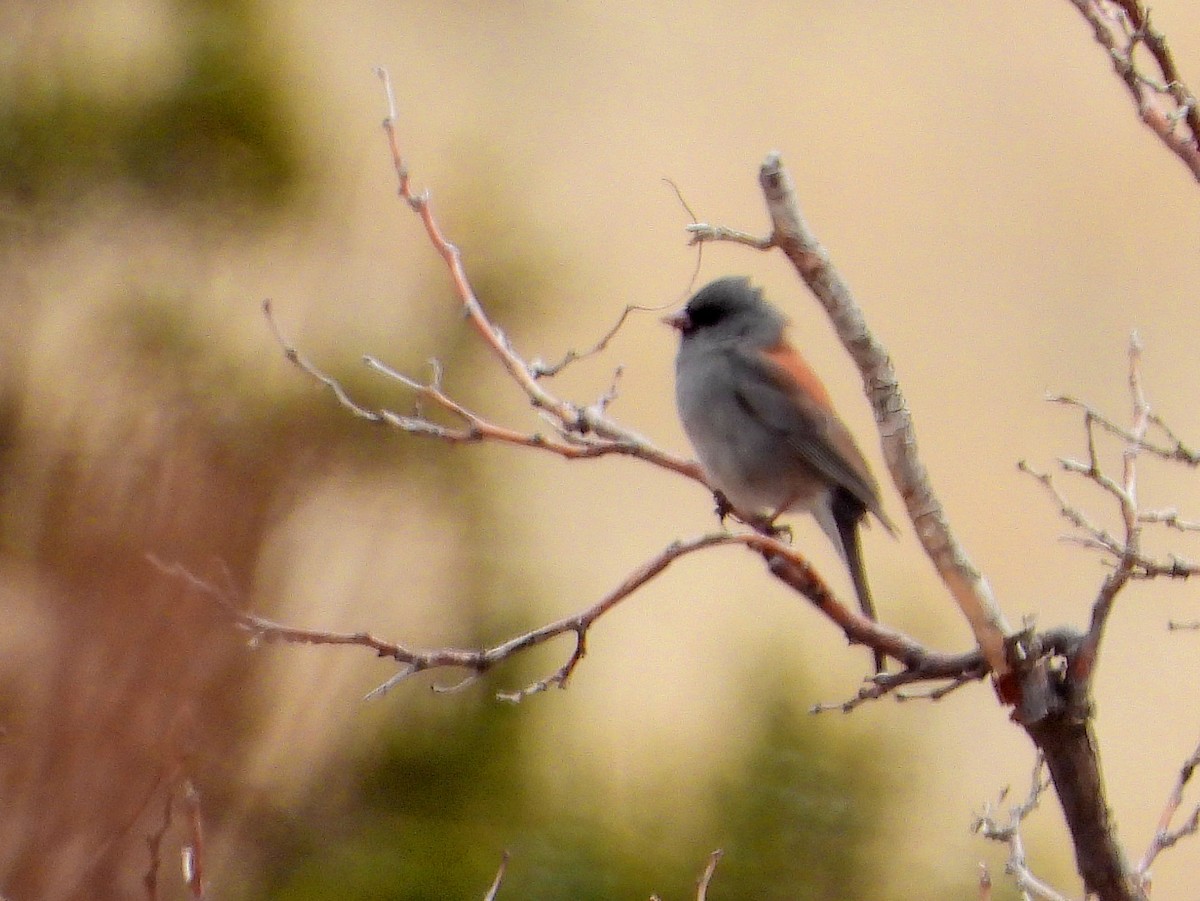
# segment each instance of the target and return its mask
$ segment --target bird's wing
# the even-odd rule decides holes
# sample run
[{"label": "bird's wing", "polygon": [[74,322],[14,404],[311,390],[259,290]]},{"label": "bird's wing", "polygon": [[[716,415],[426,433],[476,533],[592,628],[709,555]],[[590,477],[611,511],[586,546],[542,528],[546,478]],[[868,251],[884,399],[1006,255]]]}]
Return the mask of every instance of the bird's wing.
[{"label": "bird's wing", "polygon": [[728,348],[730,363],[738,375],[732,380],[738,404],[764,427],[783,437],[803,460],[832,484],[842,487],[879,518],[891,532],[894,528],[882,510],[876,484],[851,434],[832,409],[828,395],[815,374],[797,357]]}]

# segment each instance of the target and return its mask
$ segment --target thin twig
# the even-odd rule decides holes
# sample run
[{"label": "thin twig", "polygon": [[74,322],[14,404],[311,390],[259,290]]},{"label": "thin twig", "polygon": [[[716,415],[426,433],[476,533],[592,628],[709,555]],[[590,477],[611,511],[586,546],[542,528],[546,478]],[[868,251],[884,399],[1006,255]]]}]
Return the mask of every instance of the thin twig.
[{"label": "thin twig", "polygon": [[1180,621],[1170,620],[1167,625],[1168,631],[1200,631],[1200,621]]},{"label": "thin twig", "polygon": [[484,897],[483,901],[495,901],[499,890],[506,874],[507,867],[510,857],[510,853],[506,850],[502,855],[501,861],[498,868],[493,881],[488,891]]},{"label": "thin twig", "polygon": [[200,798],[199,793],[190,779],[185,779],[182,786],[183,803],[188,827],[189,840],[183,850],[183,873],[185,882],[189,889],[193,898],[202,901],[205,897],[205,888],[204,881],[205,845],[202,824]]},{"label": "thin twig", "polygon": [[173,800],[172,793],[168,790],[164,795],[161,825],[148,836],[146,842],[150,858],[148,868],[143,880],[149,901],[158,901],[158,875],[162,862],[161,850],[163,841],[171,825]]},{"label": "thin twig", "polygon": [[1174,845],[1183,838],[1194,835],[1200,830],[1200,805],[1196,806],[1186,820],[1180,826],[1172,828],[1172,822],[1183,801],[1183,793],[1200,763],[1200,744],[1181,767],[1175,783],[1162,812],[1156,829],[1151,841],[1136,869],[1138,876],[1148,880],[1150,868],[1160,853]]},{"label": "thin twig", "polygon": [[855,695],[841,702],[825,702],[812,705],[808,711],[814,714],[828,712],[850,713],[866,702],[879,699],[890,694],[899,702],[919,700],[937,701],[965,685],[983,679],[989,671],[981,654],[977,649],[958,656],[954,664],[945,668],[958,670],[945,677],[946,683],[922,692],[903,692],[901,688],[918,682],[937,681],[937,677],[922,673],[920,668],[907,668],[897,673],[879,673],[868,679]]},{"label": "thin twig", "polygon": [[[1130,546],[1111,532],[1095,523],[1065,496],[1049,474],[1035,469],[1026,461],[1020,460],[1017,469],[1038,481],[1055,502],[1061,516],[1082,533],[1063,535],[1061,540],[1104,554],[1107,562],[1115,568],[1123,565],[1130,567],[1129,578],[1142,580],[1163,577],[1183,579],[1200,574],[1200,564],[1171,554],[1164,559],[1158,559]],[[1101,473],[1092,474],[1087,466],[1059,460],[1065,471],[1082,474],[1118,498],[1123,494],[1123,489]],[[1170,523],[1174,516],[1164,513],[1151,513],[1139,512],[1136,518],[1139,524],[1162,522]]]},{"label": "thin twig", "polygon": [[1120,486],[1110,486],[1111,480],[1101,476],[1093,459],[1094,480],[1117,499],[1124,527],[1123,550],[1114,569],[1106,578],[1093,604],[1089,628],[1076,654],[1069,661],[1070,674],[1084,684],[1094,671],[1103,635],[1117,596],[1130,580],[1138,564],[1141,530],[1138,513],[1137,459],[1149,422],[1149,405],[1142,387],[1140,368],[1142,344],[1136,332],[1131,335],[1129,347],[1128,382],[1132,408],[1130,433],[1133,439],[1125,444],[1122,455],[1122,474]]},{"label": "thin twig", "polygon": [[[669,178],[664,177],[663,181],[671,188],[680,204],[691,219],[691,224],[698,224],[697,216],[680,189],[676,182]],[[697,249],[695,266],[684,292],[685,296],[690,295],[695,285],[702,267],[703,259],[703,242],[695,242]]]},{"label": "thin twig", "polygon": [[1049,787],[1049,780],[1045,773],[1045,763],[1043,757],[1039,754],[1035,763],[1028,793],[1023,802],[1009,808],[1007,817],[1001,819],[999,811],[1007,796],[1008,789],[1002,790],[996,802],[986,805],[984,812],[973,822],[972,831],[988,839],[1006,845],[1010,851],[1005,867],[1006,872],[1012,876],[1019,890],[1025,898],[1035,897],[1047,901],[1067,901],[1066,897],[1033,874],[1028,865],[1020,829],[1023,822],[1039,805],[1042,793]]},{"label": "thin twig", "polygon": [[1160,430],[1169,442],[1165,445],[1152,441],[1143,436],[1139,439],[1129,430],[1117,424],[1080,399],[1072,395],[1048,394],[1045,399],[1049,402],[1076,408],[1083,412],[1085,418],[1114,436],[1126,443],[1137,443],[1142,451],[1172,462],[1181,462],[1193,467],[1200,464],[1200,452],[1194,451],[1173,433],[1166,423],[1156,414],[1151,413],[1148,418],[1149,424]]},{"label": "thin twig", "polygon": [[704,476],[697,464],[659,449],[645,439],[630,432],[623,438],[598,436],[593,428],[596,422],[606,419],[604,411],[611,399],[612,388],[594,405],[574,409],[573,418],[567,422],[552,416],[551,421],[557,433],[524,432],[497,424],[453,400],[440,388],[440,369],[435,362],[435,376],[429,383],[420,382],[369,356],[363,359],[368,368],[399,383],[414,394],[418,402],[424,401],[463,423],[457,428],[437,422],[424,415],[405,415],[387,409],[367,407],[357,402],[337,379],[326,373],[299,351],[286,336],[275,318],[269,302],[264,302],[263,309],[269,325],[287,360],[328,389],[342,407],[363,420],[387,425],[398,430],[451,443],[475,443],[488,441],[537,449],[568,459],[587,459],[613,455],[634,456],[704,484]]},{"label": "thin twig", "polygon": [[712,241],[720,241],[741,244],[757,250],[768,250],[776,245],[773,235],[763,236],[758,236],[723,226],[697,222],[685,226],[685,230],[692,235],[690,243],[695,244]]},{"label": "thin twig", "polygon": [[632,312],[655,312],[661,308],[630,304],[625,307],[612,327],[607,331],[589,348],[583,351],[569,350],[557,363],[549,364],[536,357],[528,363],[533,379],[549,378],[557,375],[571,364],[603,352],[624,325]]},{"label": "thin twig", "polygon": [[704,870],[697,882],[697,890],[696,901],[706,901],[709,886],[713,878],[718,864],[724,853],[722,849],[716,849],[711,854]]}]

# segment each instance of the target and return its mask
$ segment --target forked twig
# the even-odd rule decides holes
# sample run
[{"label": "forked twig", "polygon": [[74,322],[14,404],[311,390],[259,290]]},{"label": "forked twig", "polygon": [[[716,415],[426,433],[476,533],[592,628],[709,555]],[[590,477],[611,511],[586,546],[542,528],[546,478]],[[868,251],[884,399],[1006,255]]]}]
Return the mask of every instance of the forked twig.
[{"label": "forked twig", "polygon": [[1172,828],[1172,822],[1183,801],[1183,794],[1200,763],[1200,744],[1181,767],[1175,783],[1162,812],[1156,829],[1150,843],[1138,864],[1136,872],[1144,880],[1148,880],[1151,867],[1159,854],[1173,846],[1182,839],[1197,834],[1200,830],[1200,804],[1194,807],[1185,821],[1178,826]]},{"label": "forked twig", "polygon": [[[1010,852],[1004,869],[1014,880],[1024,899],[1038,898],[1042,901],[1067,901],[1066,897],[1032,873],[1029,867],[1020,830],[1022,823],[1038,807],[1042,793],[1050,786],[1049,778],[1045,774],[1045,761],[1039,754],[1032,773],[1029,793],[1021,803],[1010,807],[1006,817],[1000,816],[1000,810],[1007,797],[1008,789],[1001,791],[997,801],[986,805],[983,813],[978,816],[972,826],[972,831],[990,840],[1006,845]],[[990,892],[990,877],[987,882]]]}]

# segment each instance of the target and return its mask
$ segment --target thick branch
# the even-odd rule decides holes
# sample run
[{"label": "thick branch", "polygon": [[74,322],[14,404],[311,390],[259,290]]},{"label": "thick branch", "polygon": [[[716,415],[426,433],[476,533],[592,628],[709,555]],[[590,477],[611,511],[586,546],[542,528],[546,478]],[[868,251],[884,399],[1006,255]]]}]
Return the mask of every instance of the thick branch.
[{"label": "thick branch", "polygon": [[1045,758],[1072,837],[1077,867],[1087,889],[1104,901],[1144,901],[1145,896],[1131,875],[1122,849],[1115,838],[1115,828],[1107,802],[1098,749],[1089,718],[1076,717],[1073,711],[1063,710],[1033,723],[1023,724]]},{"label": "thick branch", "polygon": [[885,458],[923,547],[966,618],[991,669],[1000,677],[1008,670],[1003,641],[1010,630],[987,583],[954,536],[917,451],[915,428],[886,349],[868,332],[861,311],[850,290],[801,215],[793,184],[777,153],[771,153],[760,168],[760,182],[772,223],[772,237],[764,240],[704,225],[688,227],[696,240],[732,240],[758,247],[780,247],[830,316],[840,338],[859,368],[880,430]]}]

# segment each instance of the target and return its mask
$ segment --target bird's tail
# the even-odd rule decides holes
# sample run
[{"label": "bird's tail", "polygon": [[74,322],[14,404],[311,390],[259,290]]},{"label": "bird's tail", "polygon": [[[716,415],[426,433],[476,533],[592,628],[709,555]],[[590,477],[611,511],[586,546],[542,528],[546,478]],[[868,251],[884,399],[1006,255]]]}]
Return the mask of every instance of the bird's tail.
[{"label": "bird's tail", "polygon": [[[834,504],[833,517],[847,565],[863,614],[872,621],[877,621],[875,607],[866,576],[862,556],[859,526],[864,511],[860,508],[856,509],[849,509],[849,505],[839,504],[835,498]],[[885,667],[885,655],[876,648],[873,652],[876,673],[884,672]]]}]

